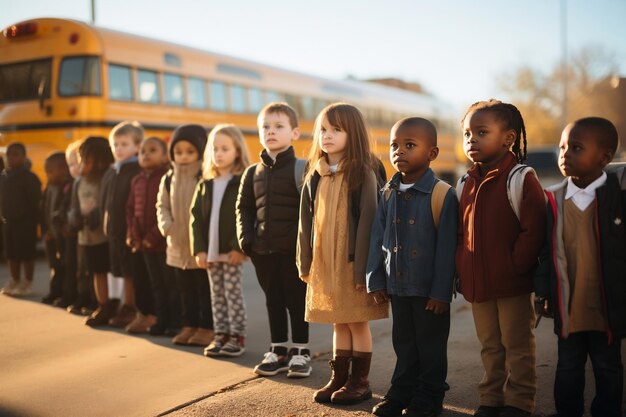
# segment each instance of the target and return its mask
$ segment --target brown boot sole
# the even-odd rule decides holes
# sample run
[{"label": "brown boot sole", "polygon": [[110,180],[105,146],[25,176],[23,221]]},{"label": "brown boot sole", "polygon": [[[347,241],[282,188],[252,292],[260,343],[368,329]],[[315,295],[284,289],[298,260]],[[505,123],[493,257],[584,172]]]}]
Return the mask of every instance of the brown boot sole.
[{"label": "brown boot sole", "polygon": [[333,404],[344,405],[353,405],[358,404],[371,398],[372,398],[372,394],[371,390],[361,396],[357,398],[344,399],[340,398],[335,398],[331,397],[331,403]]}]

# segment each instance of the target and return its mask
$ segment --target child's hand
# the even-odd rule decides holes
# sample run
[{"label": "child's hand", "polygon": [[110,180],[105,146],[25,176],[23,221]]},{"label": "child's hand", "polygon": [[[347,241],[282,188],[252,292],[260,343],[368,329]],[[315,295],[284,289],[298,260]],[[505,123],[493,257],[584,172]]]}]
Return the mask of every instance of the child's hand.
[{"label": "child's hand", "polygon": [[145,239],[143,239],[141,244],[142,244],[143,247],[147,249],[151,249],[152,248],[152,244],[149,240]]},{"label": "child's hand", "polygon": [[448,311],[449,309],[449,303],[438,301],[433,299],[429,299],[426,305],[426,306],[425,310],[430,311],[431,311],[435,314],[442,314]]},{"label": "child's hand", "polygon": [[199,252],[195,257],[196,263],[197,263],[199,267],[206,269],[208,267],[207,258],[207,253],[205,252]]},{"label": "child's hand", "polygon": [[537,315],[549,318],[553,318],[553,313],[548,299],[544,297],[539,297],[535,296],[534,302],[535,306],[535,311],[536,315]]},{"label": "child's hand", "polygon": [[239,265],[243,263],[244,260],[245,262],[246,257],[243,253],[235,250],[233,250],[229,252],[229,263],[232,265]]},{"label": "child's hand", "polygon": [[381,289],[383,290],[379,290],[372,293],[376,304],[382,304],[389,301],[389,296],[386,289]]},{"label": "child's hand", "polygon": [[130,247],[130,248],[134,247],[133,241],[131,237],[127,237],[126,240],[126,246]]}]

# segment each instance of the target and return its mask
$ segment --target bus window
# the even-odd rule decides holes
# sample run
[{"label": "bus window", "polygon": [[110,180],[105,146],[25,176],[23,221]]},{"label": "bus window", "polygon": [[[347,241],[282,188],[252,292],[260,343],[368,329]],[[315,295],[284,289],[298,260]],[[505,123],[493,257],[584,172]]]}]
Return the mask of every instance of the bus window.
[{"label": "bus window", "polygon": [[246,109],[245,91],[244,87],[237,85],[231,85],[231,103],[232,111],[236,113],[245,113]]},{"label": "bus window", "polygon": [[98,96],[101,94],[100,71],[100,60],[96,57],[72,57],[65,58],[61,61],[58,89],[59,96],[69,97],[74,96]]},{"label": "bus window", "polygon": [[158,84],[158,80],[157,73],[153,71],[145,70],[137,70],[137,76],[139,99],[141,102],[150,103],[159,103],[160,99]]},{"label": "bus window", "polygon": [[205,83],[203,80],[195,78],[189,78],[187,81],[187,91],[188,103],[190,107],[195,108],[206,108],[207,104],[206,90]]},{"label": "bus window", "polygon": [[263,94],[261,90],[257,88],[249,88],[249,109],[251,113],[257,113],[263,108],[264,102],[263,98]]},{"label": "bus window", "polygon": [[41,60],[1,65],[0,66],[0,102],[18,101],[42,98],[49,99],[50,95],[51,59],[45,59]]},{"label": "bus window", "polygon": [[165,103],[169,105],[182,106],[184,103],[183,88],[182,77],[178,75],[165,73],[164,76]]},{"label": "bus window", "polygon": [[212,110],[219,111],[227,111],[226,91],[226,87],[224,83],[217,81],[212,81],[210,84],[210,106]]},{"label": "bus window", "polygon": [[283,95],[278,93],[274,91],[268,91],[266,96],[267,102],[279,102],[284,100],[284,99]]},{"label": "bus window", "polygon": [[133,98],[133,94],[131,78],[131,71],[129,67],[122,66],[113,64],[109,64],[109,95],[112,100],[131,101]]},{"label": "bus window", "polygon": [[314,102],[314,118],[327,106],[331,103],[328,102],[323,100],[317,99],[315,99]]},{"label": "bus window", "polygon": [[315,118],[316,114],[314,105],[314,101],[312,98],[308,97],[302,97],[301,101],[302,113],[302,117],[307,120],[310,120]]}]

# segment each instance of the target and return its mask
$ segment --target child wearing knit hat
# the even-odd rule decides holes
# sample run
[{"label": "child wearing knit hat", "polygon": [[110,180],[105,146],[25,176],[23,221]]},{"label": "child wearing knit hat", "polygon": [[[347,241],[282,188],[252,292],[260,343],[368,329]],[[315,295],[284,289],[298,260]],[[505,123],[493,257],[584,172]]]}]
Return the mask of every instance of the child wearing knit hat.
[{"label": "child wearing knit hat", "polygon": [[190,206],[197,182],[201,176],[202,158],[207,138],[206,130],[200,125],[189,124],[177,127],[172,135],[169,146],[169,152],[173,167],[162,179],[157,200],[157,215],[159,231],[167,238],[166,263],[172,267],[181,292],[183,329],[172,339],[175,344],[206,346],[213,340],[213,321],[208,277],[206,271],[199,266],[191,253],[189,232]]}]

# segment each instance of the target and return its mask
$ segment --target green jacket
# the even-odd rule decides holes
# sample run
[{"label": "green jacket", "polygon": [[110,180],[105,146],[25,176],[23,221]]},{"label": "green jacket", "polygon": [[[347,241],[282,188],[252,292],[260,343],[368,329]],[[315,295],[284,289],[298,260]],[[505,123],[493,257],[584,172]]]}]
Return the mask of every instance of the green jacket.
[{"label": "green jacket", "polygon": [[[213,180],[206,180],[198,183],[192,200],[191,211],[190,230],[191,248],[194,256],[198,253],[208,251],[208,240],[212,205],[213,187]],[[237,174],[228,182],[220,208],[219,219],[219,253],[227,253],[233,250],[240,251],[237,238],[236,229],[236,215],[235,208],[241,176]]]}]

